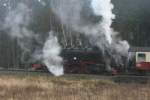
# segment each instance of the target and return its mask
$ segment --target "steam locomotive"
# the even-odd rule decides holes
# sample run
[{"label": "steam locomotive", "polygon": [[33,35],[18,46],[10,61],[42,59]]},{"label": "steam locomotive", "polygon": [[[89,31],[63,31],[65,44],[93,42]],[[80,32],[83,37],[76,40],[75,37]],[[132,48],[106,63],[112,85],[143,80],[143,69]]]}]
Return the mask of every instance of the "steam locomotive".
[{"label": "steam locomotive", "polygon": [[[108,64],[102,53],[102,52],[97,49],[90,48],[84,49],[63,49],[60,56],[64,59],[63,60],[64,72],[68,74],[68,73],[75,74],[109,74],[113,75],[122,74],[130,74],[128,73],[137,74],[145,74],[150,71],[150,48],[141,48],[138,47],[134,48],[130,48],[129,51],[129,57],[121,59],[124,60],[124,63],[120,65],[116,63],[115,63],[114,59],[111,59],[110,57],[109,66]],[[35,70],[47,70],[46,66],[45,66],[41,64],[32,64],[32,68]]]}]

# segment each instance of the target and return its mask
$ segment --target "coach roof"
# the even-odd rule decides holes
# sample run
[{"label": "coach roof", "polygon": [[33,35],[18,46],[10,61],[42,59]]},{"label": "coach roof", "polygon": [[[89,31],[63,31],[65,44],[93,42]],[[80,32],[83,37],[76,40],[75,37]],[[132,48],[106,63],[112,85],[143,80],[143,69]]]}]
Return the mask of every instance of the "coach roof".
[{"label": "coach roof", "polygon": [[150,52],[150,47],[131,47],[129,50],[129,52]]}]

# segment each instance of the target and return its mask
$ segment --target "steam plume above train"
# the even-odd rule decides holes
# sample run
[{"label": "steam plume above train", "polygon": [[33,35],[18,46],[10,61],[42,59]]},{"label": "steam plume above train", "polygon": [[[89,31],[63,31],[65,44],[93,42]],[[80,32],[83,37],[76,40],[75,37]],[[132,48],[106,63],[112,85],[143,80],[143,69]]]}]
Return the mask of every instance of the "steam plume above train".
[{"label": "steam plume above train", "polygon": [[[118,34],[111,28],[112,22],[112,21],[115,17],[115,16],[112,12],[114,6],[113,5],[111,2],[111,0],[77,0],[51,0],[51,6],[53,11],[60,19],[62,23],[71,28],[71,29],[87,36],[91,44],[98,47],[104,54],[105,59],[109,58],[108,56],[107,58],[106,51],[112,58],[116,59],[116,62],[121,63],[121,59],[120,61],[121,56],[127,56],[127,51],[128,53],[129,46],[127,41],[123,41],[114,35]],[[81,15],[83,14],[83,11],[85,15],[91,15],[88,13],[91,13],[95,15],[97,19],[96,21],[92,21],[86,20],[85,16]],[[84,8],[86,8],[87,9],[83,9],[85,5],[86,4],[90,6]],[[108,59],[107,62],[105,63],[109,63]]]},{"label": "steam plume above train", "polygon": [[[27,54],[29,55],[31,59],[27,60],[27,63],[30,63],[34,61],[43,61],[43,62],[47,67],[51,73],[57,76],[62,75],[63,73],[62,59],[59,55],[59,54],[61,51],[61,47],[58,42],[57,39],[57,37],[55,37],[52,31],[49,33],[49,37],[42,43],[40,38],[42,38],[37,34],[33,32],[33,31],[28,28],[28,26],[31,20],[32,16],[32,10],[28,8],[28,6],[22,3],[19,3],[17,7],[14,9],[9,11],[5,19],[4,28],[6,30],[8,30],[7,34],[13,38],[13,39],[17,39],[18,43],[18,44],[21,48],[23,52],[22,55],[22,61],[24,62],[26,61],[25,57]],[[42,47],[40,48],[34,45],[33,42],[34,41],[35,41],[40,44],[42,44]],[[33,47],[37,47],[39,49],[34,49]]]},{"label": "steam plume above train", "polygon": [[[116,32],[111,28],[112,20],[115,19],[115,15],[112,12],[114,6],[113,5],[110,0],[49,0],[51,9],[55,16],[59,19],[61,24],[73,31],[72,35],[73,34],[77,34],[79,33],[87,37],[88,40],[92,46],[96,46],[97,47],[102,51],[104,55],[104,59],[106,59],[106,63],[108,64],[108,69],[111,69],[109,65],[110,56],[116,60],[116,62],[121,63],[120,59],[122,55],[123,56],[127,56],[127,54],[129,47],[128,43],[126,41],[122,41],[120,38],[116,37],[117,32]],[[8,35],[12,37],[13,39],[17,39],[18,43],[18,44],[21,48],[23,52],[23,54],[22,61],[26,62],[26,59],[28,59],[27,62],[34,62],[41,61],[48,67],[49,71],[58,76],[63,74],[63,67],[62,65],[63,59],[59,56],[61,52],[62,48],[58,40],[60,38],[55,35],[59,32],[57,32],[51,28],[47,34],[40,33],[40,34],[35,32],[31,29],[29,27],[31,21],[32,23],[33,15],[34,17],[33,12],[27,4],[22,3],[18,3],[17,7],[13,9],[9,9],[9,11],[5,19],[4,24],[4,29],[7,30]],[[47,4],[42,0],[37,0],[44,6]],[[43,38],[44,35],[47,38]],[[60,34],[64,34],[60,32],[59,33]],[[27,58],[26,57],[27,55],[29,57]]]},{"label": "steam plume above train", "polygon": [[[110,0],[88,0],[84,1],[78,0],[52,0],[51,3],[51,5],[52,9],[55,13],[60,19],[62,23],[76,31],[88,36],[92,44],[95,45],[99,46],[101,49],[105,46],[112,43],[112,40],[113,30],[111,29],[112,19],[116,18],[114,17],[116,16],[112,13],[113,5],[112,5]],[[95,22],[86,22],[88,21],[84,18],[86,17],[82,17],[82,12],[84,12],[87,16],[89,12],[90,13],[91,13],[90,11],[91,9],[93,14],[94,13],[96,17],[97,15],[99,19]],[[83,8],[84,7],[86,3],[90,6],[89,7],[84,9],[86,9],[86,13]]]}]

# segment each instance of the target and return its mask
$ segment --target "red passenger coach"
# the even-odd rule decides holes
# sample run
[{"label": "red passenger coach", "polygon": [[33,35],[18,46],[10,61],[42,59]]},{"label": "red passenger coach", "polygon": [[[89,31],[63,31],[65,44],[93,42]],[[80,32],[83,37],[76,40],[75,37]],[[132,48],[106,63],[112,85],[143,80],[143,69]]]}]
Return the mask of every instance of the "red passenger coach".
[{"label": "red passenger coach", "polygon": [[150,62],[141,62],[136,64],[136,68],[140,70],[145,70],[150,71]]},{"label": "red passenger coach", "polygon": [[135,66],[137,70],[144,71],[150,71],[150,48],[146,47],[135,47],[137,48],[132,48],[131,52],[134,52],[135,54],[135,63],[136,65]]}]

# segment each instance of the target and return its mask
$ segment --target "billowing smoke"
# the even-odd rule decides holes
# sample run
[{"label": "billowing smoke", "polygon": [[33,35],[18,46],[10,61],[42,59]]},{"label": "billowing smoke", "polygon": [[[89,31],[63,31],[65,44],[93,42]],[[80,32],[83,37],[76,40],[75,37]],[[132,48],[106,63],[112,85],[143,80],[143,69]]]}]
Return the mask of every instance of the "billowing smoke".
[{"label": "billowing smoke", "polygon": [[[119,64],[123,64],[123,62],[122,57],[126,57],[128,56],[128,52],[129,46],[128,42],[124,40],[123,41],[118,37],[115,36],[118,34],[118,33],[114,31],[111,27],[113,20],[114,18],[115,20],[115,16],[112,12],[112,11],[114,7],[114,6],[111,2],[111,0],[92,0],[92,3],[91,3],[94,13],[99,16],[102,16],[102,20],[99,22],[99,26],[102,30],[102,33],[105,34],[106,38],[106,39],[109,43],[108,47],[106,48],[109,53],[109,55],[113,58],[111,59],[115,59],[116,63]],[[99,43],[101,42],[99,41],[98,41]]]},{"label": "billowing smoke", "polygon": [[107,41],[111,44],[112,40],[112,36],[111,38],[113,32],[112,31],[111,27],[112,21],[113,18],[114,20],[115,16],[112,12],[113,7],[113,3],[112,5],[111,0],[92,0],[92,1],[91,5],[95,14],[99,16],[102,16],[102,19],[99,24],[102,30],[103,34],[107,35],[106,36]]},{"label": "billowing smoke", "polygon": [[9,11],[5,19],[4,28],[4,29],[8,31],[8,35],[12,37],[13,39],[17,39],[19,45],[23,51],[22,56],[22,61],[25,62],[26,62],[25,59],[27,54],[31,53],[31,50],[32,46],[31,48],[32,39],[35,38],[35,34],[30,30],[27,28],[29,24],[31,16],[31,11],[25,4],[21,3],[19,3],[17,7],[14,9]]},{"label": "billowing smoke", "polygon": [[49,38],[43,41],[41,41],[42,36],[40,35],[45,35],[41,33],[39,34],[35,33],[30,29],[29,28],[30,22],[32,22],[32,10],[26,5],[22,3],[18,3],[18,5],[16,8],[9,11],[5,19],[4,26],[4,30],[7,30],[8,35],[13,39],[17,39],[18,43],[18,44],[21,48],[23,53],[22,54],[22,62],[26,62],[30,63],[34,61],[34,62],[39,61],[44,63],[47,67],[50,72],[55,75],[62,75],[63,73],[62,59],[59,55],[59,54],[61,51],[61,47],[58,42],[56,37],[53,36],[53,32],[50,32],[49,34]]},{"label": "billowing smoke", "polygon": [[[61,21],[64,24],[68,27],[75,31],[85,35],[86,36],[87,36],[91,44],[100,48],[104,54],[104,58],[106,59],[106,63],[110,63],[109,55],[110,56],[116,60],[116,62],[120,62],[121,64],[121,56],[126,57],[128,53],[129,46],[127,42],[128,41],[121,41],[121,39],[117,37],[116,36],[117,32],[116,32],[111,28],[112,22],[112,21],[115,17],[115,16],[112,12],[112,11],[114,7],[110,0],[51,0],[51,6],[53,11]],[[97,19],[93,21],[93,18]],[[106,54],[107,52],[107,56]]]},{"label": "billowing smoke", "polygon": [[[99,0],[98,1],[99,6],[97,7],[101,7],[100,10],[103,10],[97,13],[95,10],[97,6],[93,6],[95,3],[95,1],[88,0],[84,1],[86,0],[51,0],[51,5],[52,9],[56,15],[60,18],[61,22],[66,25],[66,26],[71,28],[73,30],[81,33],[89,37],[91,44],[98,46],[102,49],[111,43],[112,39],[111,38],[111,34],[112,34],[110,26],[112,21],[111,19],[115,16],[113,15],[111,16],[112,13],[110,13],[111,11],[110,7],[107,9],[105,9],[107,5],[105,5],[106,3],[101,4],[99,1],[103,1]],[[97,20],[96,22],[90,21],[83,16],[86,15],[90,17],[92,17],[89,15],[92,15],[92,12],[96,13],[95,16],[97,16]],[[83,7],[86,5],[85,4],[90,6],[87,7]],[[105,14],[104,14],[100,12],[105,12]],[[91,20],[92,20],[92,18],[88,18]],[[111,6],[112,8],[112,5]],[[110,17],[107,17],[108,16]]]},{"label": "billowing smoke", "polygon": [[[116,32],[111,28],[112,22],[115,17],[116,16],[112,13],[113,7],[113,3],[112,5],[111,0],[49,0],[50,2],[51,9],[55,16],[56,17],[61,20],[61,24],[69,30],[74,31],[70,34],[81,34],[88,38],[90,45],[97,46],[102,51],[104,55],[104,59],[106,59],[106,62],[109,66],[110,62],[111,59],[115,59],[117,63],[122,63],[121,58],[127,56],[129,47],[128,43],[126,41],[122,41],[121,39],[116,36],[117,32]],[[32,22],[32,13],[33,15],[32,9],[31,9],[26,5],[22,3],[18,3],[17,7],[13,9],[9,9],[9,11],[5,19],[4,28],[6,30],[7,30],[8,35],[12,37],[13,39],[17,39],[19,45],[23,51],[23,55],[22,59],[24,62],[27,60],[32,62],[41,61],[45,64],[52,73],[58,76],[63,74],[62,60],[63,59],[59,56],[61,51],[61,47],[59,44],[56,36],[54,30],[50,30],[49,37],[46,39],[42,37],[43,33],[36,33],[29,29],[30,22]],[[45,2],[41,0],[37,0],[44,6],[46,6]],[[32,59],[27,59],[27,58],[31,58]],[[110,69],[109,67],[107,68]]]},{"label": "billowing smoke", "polygon": [[53,36],[54,32],[50,32],[49,35],[48,39],[47,40],[44,45],[43,52],[44,63],[46,64],[50,72],[51,72],[57,76],[63,75],[63,69],[62,62],[63,60],[59,55],[61,51],[61,47],[58,42],[57,37]]}]

